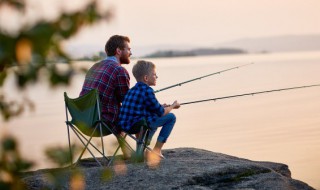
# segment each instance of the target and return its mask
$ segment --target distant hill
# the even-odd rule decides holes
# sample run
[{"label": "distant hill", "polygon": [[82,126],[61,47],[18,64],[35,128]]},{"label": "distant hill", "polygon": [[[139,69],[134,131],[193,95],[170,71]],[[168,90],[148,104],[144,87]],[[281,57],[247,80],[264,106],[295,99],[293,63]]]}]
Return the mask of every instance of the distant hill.
[{"label": "distant hill", "polygon": [[[174,56],[178,55],[185,56],[182,54],[192,54],[188,56],[190,56],[193,54],[202,55],[216,54],[222,49],[224,54],[226,49],[232,50],[240,50],[244,52],[253,53],[269,52],[300,51],[311,51],[320,50],[320,34],[315,35],[288,35],[268,37],[252,38],[247,38],[226,42],[216,44],[212,44],[212,46],[207,46],[199,47],[199,45],[185,44],[160,44],[149,46],[135,46],[132,43],[132,49],[133,57],[141,57],[152,56],[152,54],[157,54],[163,57],[166,56]],[[98,46],[94,45],[68,45],[67,50],[74,58],[81,58],[85,56],[90,57],[98,54],[99,52],[104,51],[104,44]]]},{"label": "distant hill", "polygon": [[247,38],[223,43],[219,44],[214,44],[214,46],[219,47],[229,47],[245,49],[250,53],[263,52],[272,52],[295,51],[311,51],[320,50],[320,35],[287,35],[283,36],[278,36],[258,38]]},{"label": "distant hill", "polygon": [[211,48],[197,48],[199,49],[185,50],[171,50],[157,51],[153,53],[146,55],[145,57],[149,58],[158,57],[172,57],[191,56],[212,55],[231,54],[242,54],[247,52],[245,51],[240,49],[230,48],[221,48],[217,49]]},{"label": "distant hill", "polygon": [[[212,47],[201,48],[190,45],[183,45],[179,46],[177,45],[173,46],[167,45],[167,49],[164,45],[158,46],[154,46],[146,48],[141,47],[136,49],[136,52],[139,52],[139,55],[146,55],[147,57],[154,54],[157,54],[164,57],[165,55],[170,57],[170,54],[174,55],[177,54],[183,56],[183,54],[189,55],[195,54],[200,55],[202,54],[196,50],[200,50],[204,52],[207,50],[211,51],[201,55],[216,55],[220,53],[224,54],[218,50],[227,50],[225,49],[234,50],[238,50],[249,53],[279,52],[302,51],[313,51],[320,50],[320,34],[316,34],[314,35],[289,35],[277,36],[254,38],[247,38],[221,43],[216,44],[212,44]],[[189,51],[187,50],[188,48],[193,50]]]}]

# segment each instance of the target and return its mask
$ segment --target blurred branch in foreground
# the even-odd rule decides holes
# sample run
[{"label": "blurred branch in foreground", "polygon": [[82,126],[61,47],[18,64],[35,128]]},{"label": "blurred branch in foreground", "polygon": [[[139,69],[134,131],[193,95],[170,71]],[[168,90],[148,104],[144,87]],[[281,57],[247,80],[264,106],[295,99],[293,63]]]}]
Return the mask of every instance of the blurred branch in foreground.
[{"label": "blurred branch in foreground", "polygon": [[16,141],[13,137],[5,135],[2,135],[0,142],[0,189],[25,189],[25,187],[23,183],[20,179],[20,172],[25,171],[30,168],[33,164],[33,163],[22,158],[19,152],[18,145]]},{"label": "blurred branch in foreground", "polygon": [[[87,5],[80,10],[71,13],[63,12],[56,18],[49,21],[44,19],[21,26],[17,32],[10,32],[0,24],[0,86],[3,86],[7,78],[8,74],[13,74],[17,82],[16,86],[21,89],[27,85],[38,81],[40,73],[44,72],[50,85],[55,86],[61,84],[68,85],[70,81],[74,69],[71,64],[69,56],[62,47],[62,42],[72,37],[84,27],[103,20],[109,20],[112,16],[112,10],[99,11],[97,1],[90,1]],[[22,103],[16,103],[14,100],[8,100],[2,88],[0,91],[0,111],[4,120],[8,120],[12,117],[17,116],[21,113],[25,105]],[[10,13],[19,12],[21,16],[25,15],[25,9],[27,5],[27,1],[23,0],[0,0],[0,11],[6,9],[10,9]],[[57,68],[57,62],[65,62],[66,68],[62,70]],[[10,106],[13,101],[16,108],[15,110]],[[10,15],[6,15],[8,18]]]}]

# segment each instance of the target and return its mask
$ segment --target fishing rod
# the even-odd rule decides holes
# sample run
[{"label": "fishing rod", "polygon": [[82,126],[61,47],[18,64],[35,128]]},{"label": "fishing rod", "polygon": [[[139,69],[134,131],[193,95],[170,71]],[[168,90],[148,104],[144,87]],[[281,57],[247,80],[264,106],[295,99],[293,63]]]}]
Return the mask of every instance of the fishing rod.
[{"label": "fishing rod", "polygon": [[189,80],[175,84],[161,89],[154,91],[154,93],[156,93],[162,91],[178,86],[182,86],[182,85],[196,80],[200,80],[200,79],[208,77],[214,75],[222,73],[228,71],[242,67],[244,67],[255,63],[250,63],[248,64],[247,64],[231,68],[216,72],[209,74],[199,77]]},{"label": "fishing rod", "polygon": [[267,93],[279,91],[283,91],[297,89],[313,87],[320,86],[320,84],[314,84],[316,85],[312,85],[302,86],[294,87],[278,89],[263,91],[254,92],[242,94],[227,96],[214,98],[201,100],[196,101],[192,101],[183,103],[180,103],[180,105],[184,105],[198,103],[209,101],[214,101],[223,99],[227,99],[232,98],[244,96],[253,95]]}]

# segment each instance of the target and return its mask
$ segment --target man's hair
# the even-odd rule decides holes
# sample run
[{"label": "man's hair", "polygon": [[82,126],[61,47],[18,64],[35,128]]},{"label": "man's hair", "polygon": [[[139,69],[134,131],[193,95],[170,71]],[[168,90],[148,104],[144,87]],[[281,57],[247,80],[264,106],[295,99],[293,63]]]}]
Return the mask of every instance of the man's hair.
[{"label": "man's hair", "polygon": [[125,42],[131,43],[129,37],[125,36],[117,35],[113,35],[115,36],[110,37],[108,41],[106,42],[105,47],[105,51],[108,57],[109,56],[114,56],[116,53],[116,49],[118,48],[122,49],[125,48]]},{"label": "man's hair", "polygon": [[136,64],[133,66],[132,71],[132,72],[134,76],[137,81],[142,81],[144,76],[147,75],[149,75],[155,67],[155,64],[151,63],[153,62],[142,60],[138,60]]}]

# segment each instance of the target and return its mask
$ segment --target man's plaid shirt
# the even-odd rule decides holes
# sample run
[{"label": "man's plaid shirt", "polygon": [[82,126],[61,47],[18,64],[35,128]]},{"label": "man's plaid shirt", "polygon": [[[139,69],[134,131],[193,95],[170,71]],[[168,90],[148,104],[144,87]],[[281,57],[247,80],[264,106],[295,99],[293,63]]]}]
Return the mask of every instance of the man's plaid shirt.
[{"label": "man's plaid shirt", "polygon": [[153,89],[146,84],[142,82],[138,82],[134,87],[129,90],[125,97],[120,109],[119,122],[119,126],[127,132],[135,123],[139,121],[143,118],[145,118],[149,124],[157,119],[157,118],[162,116],[164,112],[164,108],[158,101],[155,96]]},{"label": "man's plaid shirt", "polygon": [[102,117],[110,123],[115,124],[117,123],[121,103],[130,86],[130,77],[126,69],[117,62],[115,57],[109,57],[102,61],[95,64],[91,67],[86,75],[84,83],[80,95],[82,95],[86,93],[92,89],[97,89],[99,93],[99,96],[101,104]]}]

